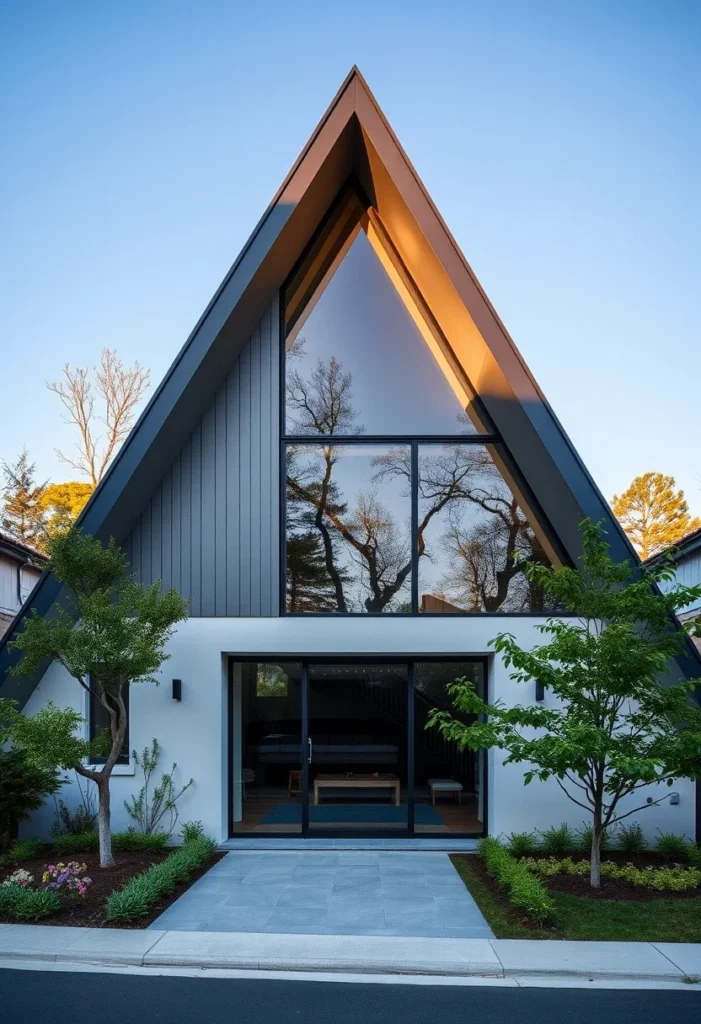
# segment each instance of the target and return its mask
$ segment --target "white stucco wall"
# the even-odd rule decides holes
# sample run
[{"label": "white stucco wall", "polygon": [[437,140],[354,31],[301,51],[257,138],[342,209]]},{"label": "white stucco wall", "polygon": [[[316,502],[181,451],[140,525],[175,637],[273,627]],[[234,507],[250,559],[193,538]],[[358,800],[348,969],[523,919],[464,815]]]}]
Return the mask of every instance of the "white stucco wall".
[{"label": "white stucco wall", "polygon": [[[535,644],[541,637],[533,627],[542,620],[530,617],[418,618],[192,618],[181,626],[169,644],[170,659],[163,664],[160,686],[138,685],[131,688],[130,746],[140,751],[156,735],[163,749],[162,766],[167,769],[176,760],[181,781],[194,776],[195,784],[180,803],[181,820],[201,820],[206,830],[218,840],[227,838],[227,655],[412,655],[490,655],[489,697],[513,704],[534,701],[533,685],[512,683],[501,660],[492,654],[487,642],[500,630],[512,632],[522,645]],[[567,799],[554,782],[523,785],[523,766],[502,766],[503,755],[494,750],[489,752],[488,827],[490,835],[530,830],[564,822],[580,828],[586,813]],[[635,816],[650,838],[660,829],[693,836],[695,827],[694,784],[683,779],[664,793],[678,792],[681,803],[672,807],[668,800]],[[31,715],[49,700],[87,714],[83,690],[57,665],[51,665],[24,710]],[[130,822],[122,804],[126,796],[139,790],[142,780],[128,766],[118,768],[111,787],[114,829],[125,829]],[[53,803],[47,804],[24,828],[25,834],[48,834],[53,817]],[[171,679],[182,679],[182,701],[178,703],[171,698]],[[69,805],[76,802],[77,793],[68,785],[61,796]],[[658,795],[652,788],[643,794]]]}]

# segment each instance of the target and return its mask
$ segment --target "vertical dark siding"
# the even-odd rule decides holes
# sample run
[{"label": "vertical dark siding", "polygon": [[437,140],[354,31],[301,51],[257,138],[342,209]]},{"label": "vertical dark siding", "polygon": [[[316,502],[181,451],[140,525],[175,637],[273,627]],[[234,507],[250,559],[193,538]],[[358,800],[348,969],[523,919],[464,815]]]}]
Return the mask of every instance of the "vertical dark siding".
[{"label": "vertical dark siding", "polygon": [[134,568],[145,584],[159,578],[191,599],[191,616],[270,616],[278,614],[279,456],[279,403],[278,314],[276,301],[267,311],[243,349],[213,401],[172,465],[168,468],[124,546]]}]

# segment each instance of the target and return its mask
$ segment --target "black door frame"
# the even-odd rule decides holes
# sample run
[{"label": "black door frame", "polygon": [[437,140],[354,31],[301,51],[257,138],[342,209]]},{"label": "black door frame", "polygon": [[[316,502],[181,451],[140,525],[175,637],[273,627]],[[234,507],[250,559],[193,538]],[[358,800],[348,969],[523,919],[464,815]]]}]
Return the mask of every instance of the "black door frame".
[{"label": "black door frame", "polygon": [[[309,694],[308,668],[310,664],[336,663],[341,664],[404,664],[407,668],[407,829],[372,829],[365,833],[360,830],[325,829],[321,831],[311,830],[311,838],[404,839],[446,839],[446,833],[415,832],[415,805],[414,798],[415,776],[415,662],[456,662],[473,661],[482,663],[485,687],[488,682],[488,657],[475,655],[443,654],[421,652],[417,654],[323,654],[305,655],[286,653],[271,653],[252,655],[230,655],[228,661],[227,739],[228,785],[228,838],[267,839],[310,838],[309,813]],[[235,663],[257,663],[261,662],[293,662],[301,666],[301,697],[300,701],[302,790],[301,797],[301,831],[279,832],[264,837],[261,833],[234,831],[233,810],[234,779],[233,774],[233,667]],[[480,779],[482,793],[483,827],[481,832],[449,833],[452,839],[476,838],[488,835],[488,764],[485,756]]]}]

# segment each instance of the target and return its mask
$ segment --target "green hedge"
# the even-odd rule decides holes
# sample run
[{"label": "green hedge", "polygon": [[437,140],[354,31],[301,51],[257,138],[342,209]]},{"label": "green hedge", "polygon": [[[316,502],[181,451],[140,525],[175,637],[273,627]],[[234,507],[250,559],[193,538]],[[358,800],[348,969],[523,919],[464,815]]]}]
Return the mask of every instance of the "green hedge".
[{"label": "green hedge", "polygon": [[142,874],[134,877],[121,889],[111,893],[106,904],[107,918],[112,921],[127,922],[148,914],[152,908],[162,897],[172,892],[177,886],[185,881],[211,858],[216,847],[215,843],[207,837],[201,837],[188,842],[160,863],[153,866]]},{"label": "green hedge", "polygon": [[485,838],[479,841],[479,850],[488,871],[508,893],[509,902],[525,912],[534,920],[540,923],[547,921],[552,916],[554,904],[542,883],[518,860],[494,838]]},{"label": "green hedge", "polygon": [[55,890],[25,888],[20,885],[0,885],[0,914],[9,916],[18,921],[35,921],[50,916],[61,909],[61,900]]},{"label": "green hedge", "polygon": [[[163,850],[170,836],[164,833],[156,833],[148,835],[134,832],[123,832],[112,834],[112,846],[114,851],[130,851],[159,852]],[[69,834],[55,837],[52,844],[54,851],[62,856],[88,852],[97,852],[99,848],[99,840],[97,832],[92,831],[78,834]]]},{"label": "green hedge", "polygon": [[98,833],[93,831],[83,833],[59,835],[54,837],[51,844],[54,851],[61,856],[87,852],[96,852],[99,848]]},{"label": "green hedge", "polygon": [[19,866],[24,861],[32,859],[38,856],[42,852],[44,845],[38,838],[27,838],[14,841],[15,842],[6,854],[0,858],[0,868]]}]

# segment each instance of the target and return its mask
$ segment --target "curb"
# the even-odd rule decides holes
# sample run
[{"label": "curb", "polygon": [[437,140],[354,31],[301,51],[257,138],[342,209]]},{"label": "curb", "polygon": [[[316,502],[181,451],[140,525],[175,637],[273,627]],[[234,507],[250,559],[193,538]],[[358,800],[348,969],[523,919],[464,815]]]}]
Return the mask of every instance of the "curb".
[{"label": "curb", "polygon": [[55,954],[39,951],[1,949],[0,961],[73,964],[117,968],[135,967],[150,968],[186,968],[198,970],[240,970],[303,973],[412,975],[416,976],[495,979],[528,978],[561,980],[571,979],[605,981],[683,982],[688,977],[670,963],[670,970],[646,971],[587,970],[554,968],[550,969],[525,967],[509,968],[447,961],[438,966],[435,962],[416,960],[371,960],[330,958],[326,960],[283,957],[206,956],[195,958],[181,955],[149,953],[145,954],[60,952]]},{"label": "curb", "polygon": [[1,924],[0,929],[0,962],[4,967],[13,962],[119,968],[213,970],[371,975],[407,975],[442,978],[522,979],[665,983],[701,978],[701,944],[673,943],[578,942],[563,940],[521,940],[394,937],[281,933],[169,931],[156,929],[109,929]]}]

